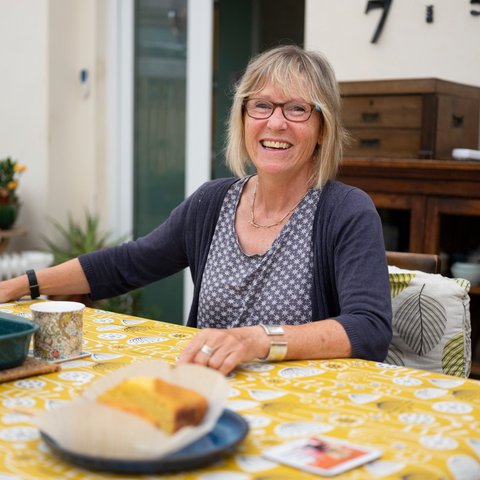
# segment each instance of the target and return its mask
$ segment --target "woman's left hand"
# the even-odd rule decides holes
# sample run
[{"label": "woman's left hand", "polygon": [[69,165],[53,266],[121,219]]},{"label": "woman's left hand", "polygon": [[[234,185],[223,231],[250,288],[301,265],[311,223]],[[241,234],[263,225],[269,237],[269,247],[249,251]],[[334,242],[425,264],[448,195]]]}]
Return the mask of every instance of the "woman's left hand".
[{"label": "woman's left hand", "polygon": [[264,356],[268,350],[270,342],[260,326],[250,326],[231,329],[202,329],[185,348],[178,361],[179,364],[192,363],[203,365],[216,369],[226,375],[230,373],[237,365],[243,362],[250,361]]}]

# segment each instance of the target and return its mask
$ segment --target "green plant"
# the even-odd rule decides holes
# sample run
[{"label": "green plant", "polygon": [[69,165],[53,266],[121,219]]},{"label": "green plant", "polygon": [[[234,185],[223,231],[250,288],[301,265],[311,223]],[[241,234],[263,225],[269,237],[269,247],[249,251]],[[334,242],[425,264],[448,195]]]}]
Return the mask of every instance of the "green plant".
[{"label": "green plant", "polygon": [[18,199],[16,193],[18,186],[18,180],[20,175],[26,170],[26,166],[18,164],[18,162],[13,160],[9,157],[0,160],[0,203],[6,204],[18,202]]},{"label": "green plant", "polygon": [[[58,264],[77,257],[82,254],[110,247],[121,243],[124,239],[109,240],[110,234],[99,232],[99,217],[86,211],[83,225],[73,219],[69,213],[67,226],[64,226],[59,222],[51,218],[49,220],[60,235],[60,240],[55,242],[45,237],[42,238],[54,256],[54,264]],[[80,300],[92,307],[132,315],[140,315],[141,290],[136,290],[113,298],[92,302],[84,298]]]},{"label": "green plant", "polygon": [[85,220],[84,225],[81,225],[73,219],[69,213],[68,218],[68,223],[66,227],[54,219],[50,218],[49,220],[54,226],[62,238],[57,244],[44,236],[43,239],[54,255],[54,263],[58,264],[70,259],[75,258],[82,254],[112,246],[118,244],[122,240],[108,241],[109,233],[99,233],[99,220],[98,216],[92,215],[87,211],[85,214]]}]

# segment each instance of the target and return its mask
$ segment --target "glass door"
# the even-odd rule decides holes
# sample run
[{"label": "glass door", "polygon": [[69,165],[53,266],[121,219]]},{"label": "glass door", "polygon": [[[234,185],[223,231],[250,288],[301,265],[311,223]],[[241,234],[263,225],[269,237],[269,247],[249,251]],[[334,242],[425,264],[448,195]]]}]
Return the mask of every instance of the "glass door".
[{"label": "glass door", "polygon": [[214,75],[213,92],[213,157],[212,174],[214,178],[232,175],[225,164],[224,151],[226,136],[226,125],[232,101],[234,86],[241,76],[249,59],[252,55],[278,45],[293,43],[303,47],[305,6],[304,0],[216,0],[214,4],[214,60],[213,71]]},{"label": "glass door", "polygon": [[[166,219],[171,210],[184,199],[185,169],[186,77],[186,42],[187,0],[135,0],[135,42],[134,111],[134,184],[133,231],[135,238],[146,234]],[[151,318],[181,324],[183,317],[182,309],[183,297],[183,278],[181,273],[143,289],[141,301],[144,313]]]}]

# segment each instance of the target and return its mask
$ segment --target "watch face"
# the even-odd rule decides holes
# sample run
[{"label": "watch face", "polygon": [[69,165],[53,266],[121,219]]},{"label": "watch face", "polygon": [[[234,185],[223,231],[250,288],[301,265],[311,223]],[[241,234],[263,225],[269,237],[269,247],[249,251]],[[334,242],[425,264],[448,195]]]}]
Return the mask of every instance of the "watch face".
[{"label": "watch face", "polygon": [[270,335],[284,335],[285,332],[284,331],[283,327],[278,325],[270,325],[269,328]]},{"label": "watch face", "polygon": [[271,336],[278,335],[284,335],[284,330],[282,326],[280,325],[269,325],[261,324],[267,334],[267,335]]}]

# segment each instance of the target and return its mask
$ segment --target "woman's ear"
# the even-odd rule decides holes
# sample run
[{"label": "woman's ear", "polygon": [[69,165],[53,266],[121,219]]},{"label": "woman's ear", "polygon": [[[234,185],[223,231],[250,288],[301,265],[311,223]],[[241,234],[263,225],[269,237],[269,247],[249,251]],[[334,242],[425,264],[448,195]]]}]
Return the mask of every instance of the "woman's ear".
[{"label": "woman's ear", "polygon": [[324,118],[322,113],[320,113],[320,120],[319,125],[318,136],[317,141],[318,145],[322,145],[323,141],[324,131],[324,124],[325,126]]},{"label": "woman's ear", "polygon": [[321,126],[320,124],[319,131],[317,140],[317,144],[320,146],[322,145],[323,141],[323,135],[324,131],[323,126],[323,122]]}]

